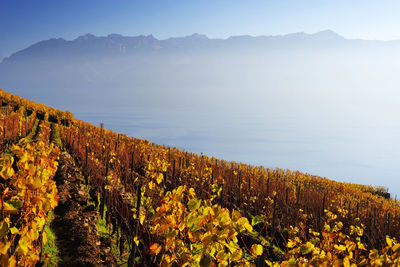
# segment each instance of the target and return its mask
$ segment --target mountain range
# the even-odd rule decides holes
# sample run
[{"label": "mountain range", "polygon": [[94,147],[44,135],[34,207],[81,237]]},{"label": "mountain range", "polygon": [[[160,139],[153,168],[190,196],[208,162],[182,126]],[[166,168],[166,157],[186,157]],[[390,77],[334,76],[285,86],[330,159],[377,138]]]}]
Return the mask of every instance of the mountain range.
[{"label": "mountain range", "polygon": [[[106,36],[84,35],[72,40],[56,38],[36,43],[3,59],[0,65],[0,87],[11,90],[17,94],[62,108],[66,99],[80,106],[89,102],[95,106],[100,107],[104,97],[118,106],[133,106],[138,107],[149,106],[194,108],[192,101],[202,99],[218,106],[218,99],[222,99],[228,94],[235,98],[235,102],[258,95],[259,99],[263,99],[273,92],[281,97],[292,97],[293,93],[305,95],[311,94],[315,96],[351,73],[356,74],[351,80],[377,73],[382,69],[378,64],[395,64],[395,55],[400,55],[400,41],[376,41],[353,39],[348,39],[330,30],[326,30],[312,34],[301,32],[284,35],[270,36],[234,36],[224,39],[209,38],[205,35],[196,33],[185,37],[177,37],[160,40],[151,35],[130,37],[114,34]],[[215,95],[214,100],[206,99],[209,94]],[[333,75],[344,72],[339,79]],[[265,109],[260,101],[260,109]],[[339,86],[345,88],[348,84]]]},{"label": "mountain range", "polygon": [[218,49],[238,48],[246,46],[251,46],[265,49],[285,45],[295,44],[298,45],[327,45],[332,42],[338,43],[342,42],[349,41],[331,30],[326,30],[312,34],[307,34],[302,32],[284,35],[272,36],[233,36],[226,39],[215,39],[209,38],[205,35],[196,33],[185,37],[177,37],[160,40],[151,35],[143,35],[132,37],[124,36],[117,34],[111,34],[107,36],[96,36],[92,34],[87,34],[80,36],[74,40],[68,41],[62,38],[55,38],[42,41],[32,45],[5,58],[3,63],[6,63],[37,58],[60,56],[71,56],[111,55],[141,53],[152,51],[168,51],[194,49],[209,49],[213,48]]},{"label": "mountain range", "polygon": [[398,139],[400,85],[400,41],[380,41],[348,39],[328,30],[312,34],[302,33],[274,36],[235,36],[224,39],[215,39],[199,34],[161,40],[151,35],[131,37],[114,34],[101,37],[87,34],[72,40],[52,39],[39,42],[4,59],[0,64],[0,88],[49,106],[73,112],[77,118],[97,124],[104,122],[107,128],[160,143],[186,148],[190,151],[205,152],[225,158],[307,171],[332,177],[361,177],[351,182],[362,184],[381,184],[390,187],[395,193],[400,191],[400,184],[393,183],[398,175],[399,148]]}]

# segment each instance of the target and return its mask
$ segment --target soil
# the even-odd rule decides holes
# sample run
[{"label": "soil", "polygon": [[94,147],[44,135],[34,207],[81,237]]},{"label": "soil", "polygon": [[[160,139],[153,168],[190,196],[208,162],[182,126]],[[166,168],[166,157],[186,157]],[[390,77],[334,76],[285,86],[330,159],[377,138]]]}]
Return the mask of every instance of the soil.
[{"label": "soil", "polygon": [[58,205],[55,209],[55,217],[52,224],[57,240],[56,240],[60,253],[60,257],[62,261],[59,266],[115,266],[115,260],[112,254],[107,240],[101,239],[98,234],[95,224],[99,215],[99,213],[92,208],[93,206],[88,205],[89,197],[83,188],[84,178],[80,170],[76,165],[72,157],[66,152],[60,152],[59,166],[57,172],[54,178],[57,184],[58,193],[60,197]]}]

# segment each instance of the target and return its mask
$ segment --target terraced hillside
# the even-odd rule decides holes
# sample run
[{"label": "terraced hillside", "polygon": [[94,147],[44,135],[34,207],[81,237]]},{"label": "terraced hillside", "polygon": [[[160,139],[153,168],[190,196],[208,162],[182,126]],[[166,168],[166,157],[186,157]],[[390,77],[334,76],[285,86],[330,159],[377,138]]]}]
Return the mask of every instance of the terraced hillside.
[{"label": "terraced hillside", "polygon": [[336,182],[328,179],[295,171],[268,168],[221,160],[191,153],[175,148],[156,145],[146,140],[137,139],[74,119],[71,113],[53,109],[1,91],[0,141],[1,145],[0,182],[2,194],[0,220],[0,266],[31,265],[36,264],[70,266],[209,266],[252,265],[263,266],[400,265],[400,204],[383,190],[368,186]]}]

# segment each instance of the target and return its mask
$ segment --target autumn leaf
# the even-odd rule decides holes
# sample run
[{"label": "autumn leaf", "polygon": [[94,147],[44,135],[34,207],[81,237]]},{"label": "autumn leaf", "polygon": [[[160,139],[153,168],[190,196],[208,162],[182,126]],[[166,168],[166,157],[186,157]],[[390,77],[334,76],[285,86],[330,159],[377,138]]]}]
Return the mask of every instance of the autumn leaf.
[{"label": "autumn leaf", "polygon": [[29,250],[28,246],[29,244],[27,240],[27,238],[23,237],[19,240],[18,245],[19,248],[22,252],[24,256],[25,255],[27,254]]},{"label": "autumn leaf", "polygon": [[292,248],[297,244],[292,240],[290,238],[287,244],[288,249],[289,248]]},{"label": "autumn leaf", "polygon": [[8,254],[7,253],[7,252],[11,244],[9,241],[8,242],[7,240],[5,244],[1,242],[0,243],[0,255]]},{"label": "autumn leaf", "polygon": [[4,212],[14,214],[18,212],[18,208],[13,205],[12,203],[6,202],[4,204]]},{"label": "autumn leaf", "polygon": [[164,178],[162,173],[159,173],[157,176],[156,180],[159,185],[161,182],[162,182]]},{"label": "autumn leaf", "polygon": [[254,226],[260,223],[263,223],[264,222],[264,218],[262,216],[256,215],[257,216],[253,216],[251,225]]},{"label": "autumn leaf", "polygon": [[149,249],[150,249],[150,254],[154,255],[158,255],[161,251],[162,247],[157,243],[155,243],[151,245]]},{"label": "autumn leaf", "polygon": [[139,220],[141,225],[143,225],[145,218],[145,213],[143,209],[140,209],[139,214]]},{"label": "autumn leaf", "polygon": [[12,234],[19,234],[19,230],[15,227],[14,227],[10,228],[11,235]]},{"label": "autumn leaf", "polygon": [[393,244],[393,240],[387,236],[386,237],[386,242],[389,248],[391,248]]},{"label": "autumn leaf", "polygon": [[343,261],[343,266],[346,267],[350,267],[350,261],[348,257],[346,256]]},{"label": "autumn leaf", "polygon": [[47,238],[47,234],[46,231],[44,231],[42,236],[43,244],[46,244],[48,240]]},{"label": "autumn leaf", "polygon": [[197,199],[193,199],[189,201],[188,204],[189,210],[191,211],[195,210],[199,208],[201,204],[201,200]]},{"label": "autumn leaf", "polygon": [[253,228],[249,223],[246,217],[241,217],[238,221],[238,225],[243,226],[247,231],[252,232],[253,230]]},{"label": "autumn leaf", "polygon": [[337,244],[334,245],[335,249],[336,249],[341,252],[346,251],[346,246],[342,245],[335,245]]},{"label": "autumn leaf", "polygon": [[400,243],[397,244],[392,247],[392,251],[395,252],[400,249]]},{"label": "autumn leaf", "polygon": [[305,255],[311,253],[314,249],[315,248],[313,244],[311,242],[307,242],[307,243],[301,246],[300,249],[302,255]]},{"label": "autumn leaf", "polygon": [[263,254],[263,247],[259,244],[253,244],[251,248],[251,252],[254,257],[255,257],[259,256]]}]

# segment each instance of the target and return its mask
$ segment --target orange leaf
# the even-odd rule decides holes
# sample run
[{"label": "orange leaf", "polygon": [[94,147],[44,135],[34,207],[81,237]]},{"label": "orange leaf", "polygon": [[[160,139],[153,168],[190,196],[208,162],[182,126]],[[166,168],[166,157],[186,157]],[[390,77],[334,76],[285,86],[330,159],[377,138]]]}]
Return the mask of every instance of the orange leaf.
[{"label": "orange leaf", "polygon": [[150,248],[150,254],[157,255],[159,254],[162,248],[161,245],[157,244],[159,243],[155,243],[151,245]]}]

